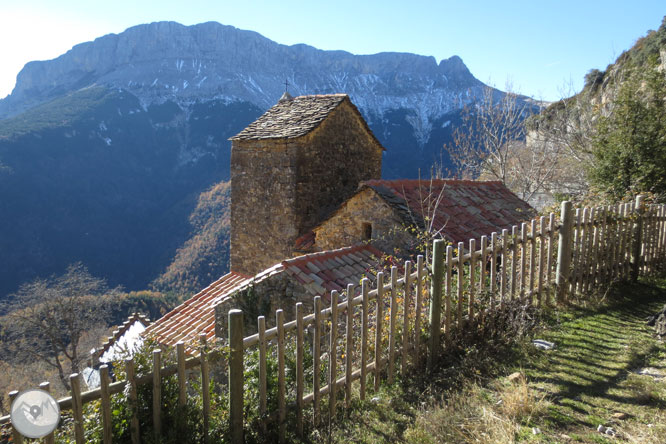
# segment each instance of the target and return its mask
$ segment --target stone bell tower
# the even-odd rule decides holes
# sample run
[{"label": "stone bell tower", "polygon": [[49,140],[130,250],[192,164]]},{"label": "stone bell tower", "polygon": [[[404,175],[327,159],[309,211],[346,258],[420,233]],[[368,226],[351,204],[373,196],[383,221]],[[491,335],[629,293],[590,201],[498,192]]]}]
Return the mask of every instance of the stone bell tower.
[{"label": "stone bell tower", "polygon": [[254,122],[231,139],[231,270],[248,275],[253,275],[295,254],[294,241],[321,221],[342,202],[353,194],[361,181],[380,178],[383,148],[372,132],[356,107],[345,94],[319,95],[292,97],[286,92],[276,104]]}]

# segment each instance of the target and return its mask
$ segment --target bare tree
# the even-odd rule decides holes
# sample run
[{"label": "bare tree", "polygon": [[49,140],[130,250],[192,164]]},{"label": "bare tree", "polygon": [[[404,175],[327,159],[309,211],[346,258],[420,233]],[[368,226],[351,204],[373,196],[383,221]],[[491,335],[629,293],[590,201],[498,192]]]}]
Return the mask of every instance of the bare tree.
[{"label": "bare tree", "polygon": [[528,121],[528,146],[539,145],[559,150],[558,169],[550,188],[572,195],[584,195],[589,191],[588,170],[594,167],[595,141],[598,135],[599,119],[610,116],[615,112],[616,99],[621,87],[632,73],[615,66],[604,72],[594,69],[586,74],[584,88],[577,93],[571,83],[560,88],[561,100],[552,103],[539,114]]},{"label": "bare tree", "polygon": [[463,111],[462,125],[454,130],[452,145],[446,147],[460,177],[472,179],[499,180],[525,200],[529,200],[547,184],[557,169],[557,158],[560,152],[559,146],[542,143],[526,144],[527,129],[525,123],[539,107],[536,102],[512,92],[509,84],[505,95],[489,86],[484,91],[482,99]]},{"label": "bare tree", "polygon": [[481,100],[465,107],[462,117],[462,125],[455,129],[453,135],[453,145],[448,147],[449,154],[460,175],[465,178],[477,178],[483,173],[505,182],[508,175],[507,166],[508,152],[507,147],[510,141],[524,139],[525,133],[523,122],[532,112],[530,106],[515,93],[509,92],[503,94],[492,87],[485,87]]},{"label": "bare tree", "polygon": [[[556,145],[552,146],[534,141],[516,140],[508,143],[504,148],[506,155],[504,168],[506,172],[504,182],[508,188],[512,190],[524,200],[531,201],[537,193],[549,191],[551,184],[561,172],[560,164],[561,148]],[[487,168],[482,174],[480,178],[485,179],[500,179],[487,172],[491,169]],[[487,162],[492,163],[495,159],[487,159]]]},{"label": "bare tree", "polygon": [[56,369],[64,387],[69,388],[66,368],[68,364],[70,374],[79,372],[81,365],[88,356],[81,348],[81,339],[87,331],[103,323],[107,316],[106,298],[101,296],[108,292],[104,280],[92,276],[82,264],[78,263],[69,266],[65,274],[44,279],[37,279],[21,286],[18,290],[3,307],[8,313],[4,318],[7,324],[4,328],[9,331],[11,342],[17,355],[28,359],[39,360]]}]

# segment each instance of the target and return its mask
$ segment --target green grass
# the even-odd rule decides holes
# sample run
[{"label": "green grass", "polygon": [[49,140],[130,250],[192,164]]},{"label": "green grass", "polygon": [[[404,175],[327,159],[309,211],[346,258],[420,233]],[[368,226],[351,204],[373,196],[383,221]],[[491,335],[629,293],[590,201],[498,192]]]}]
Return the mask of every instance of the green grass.
[{"label": "green grass", "polygon": [[[663,409],[666,405],[666,384],[648,376],[636,375],[634,371],[648,366],[659,369],[666,368],[666,356],[663,344],[653,339],[653,330],[645,325],[645,318],[660,309],[666,300],[666,281],[620,286],[614,289],[606,301],[586,307],[577,304],[561,315],[561,320],[541,336],[558,344],[557,350],[543,353],[530,361],[526,374],[533,388],[547,394],[553,405],[541,419],[544,435],[539,442],[666,442],[666,416]],[[600,424],[614,429],[619,433],[615,439],[595,431]],[[628,414],[627,419],[618,419],[612,415]]]},{"label": "green grass", "polygon": [[[411,379],[383,389],[373,401],[357,402],[344,419],[339,418],[330,431],[330,442],[386,443],[391,442],[420,443],[553,443],[666,443],[666,382],[635,374],[635,370],[648,366],[666,374],[666,347],[655,339],[651,328],[645,325],[645,317],[657,311],[666,303],[666,279],[614,287],[601,301],[574,301],[565,309],[549,310],[543,314],[545,327],[534,336],[556,342],[556,350],[538,351],[525,340],[503,345],[492,341],[485,345],[468,346],[463,352],[449,357],[449,363],[432,376],[411,375]],[[329,442],[329,431],[325,427],[311,434],[311,442]],[[596,430],[600,424],[618,431],[615,437],[604,435]],[[517,371],[525,377],[510,383],[505,376]],[[537,427],[541,433],[532,433]]]}]

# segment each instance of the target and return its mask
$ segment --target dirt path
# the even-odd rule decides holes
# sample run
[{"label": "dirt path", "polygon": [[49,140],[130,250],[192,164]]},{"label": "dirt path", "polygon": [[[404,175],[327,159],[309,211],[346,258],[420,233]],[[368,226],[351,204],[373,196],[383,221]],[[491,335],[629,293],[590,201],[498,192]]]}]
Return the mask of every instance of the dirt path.
[{"label": "dirt path", "polygon": [[530,442],[556,443],[563,442],[603,443],[623,442],[638,443],[666,443],[666,379],[637,374],[642,368],[645,373],[666,375],[666,346],[654,338],[653,330],[645,324],[645,318],[661,309],[666,301],[666,282],[661,281],[654,284],[643,284],[618,288],[610,298],[614,301],[600,308],[590,309],[578,308],[563,314],[558,327],[540,336],[557,344],[556,350],[546,351],[529,363],[525,371],[531,386],[545,395],[551,404],[544,416],[535,419],[542,433],[524,438]]}]

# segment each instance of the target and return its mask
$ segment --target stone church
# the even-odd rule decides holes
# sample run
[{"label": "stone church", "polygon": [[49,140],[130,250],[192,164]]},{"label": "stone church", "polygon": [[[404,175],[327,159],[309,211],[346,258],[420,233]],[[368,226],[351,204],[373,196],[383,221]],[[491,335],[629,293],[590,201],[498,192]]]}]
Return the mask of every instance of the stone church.
[{"label": "stone church", "polygon": [[253,123],[231,139],[231,270],[248,275],[253,275],[294,254],[294,243],[297,238],[311,229],[354,193],[361,181],[380,178],[383,147],[372,133],[358,110],[346,94],[305,96],[292,98],[286,92],[279,102]]},{"label": "stone church", "polygon": [[[195,353],[199,334],[204,333],[212,339],[216,334],[216,317],[222,324],[229,309],[239,305],[253,314],[265,314],[269,320],[275,309],[284,308],[288,317],[295,301],[310,305],[314,296],[321,295],[326,302],[332,290],[340,291],[349,283],[358,283],[363,276],[372,278],[371,269],[376,269],[383,253],[397,247],[406,252],[413,242],[410,228],[427,229],[452,242],[467,241],[519,223],[533,216],[533,209],[500,183],[453,180],[381,180],[381,162],[384,149],[347,95],[339,94],[292,97],[286,92],[272,108],[231,139],[231,271],[149,326],[145,332],[169,347],[182,340],[190,353]],[[244,307],[242,295],[250,288],[260,297],[259,307]],[[217,335],[222,335],[218,324]]]}]

